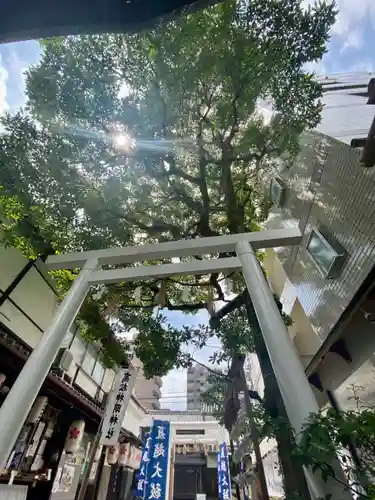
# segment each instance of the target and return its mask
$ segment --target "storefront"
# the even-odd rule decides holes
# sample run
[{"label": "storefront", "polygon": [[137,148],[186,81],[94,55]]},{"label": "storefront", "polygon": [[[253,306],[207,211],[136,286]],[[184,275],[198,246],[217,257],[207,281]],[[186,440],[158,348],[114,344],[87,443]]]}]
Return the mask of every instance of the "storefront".
[{"label": "storefront", "polygon": [[175,444],[173,483],[173,498],[176,500],[192,500],[196,498],[197,494],[205,493],[207,499],[218,498],[217,483],[218,485],[217,474],[217,457],[218,443],[207,444],[196,442],[177,442]]},{"label": "storefront", "polygon": [[[6,464],[0,475],[0,484],[3,490],[6,484],[8,492],[17,485],[24,486],[18,498],[24,500],[74,500],[88,461],[90,447],[94,440],[102,415],[101,405],[72,382],[67,381],[52,370],[48,376],[31,410]],[[3,328],[0,332],[0,406],[23,366],[31,350]],[[91,498],[97,488],[104,457],[101,447],[96,454],[92,468],[86,498]],[[121,441],[139,443],[136,437],[122,430]]]},{"label": "storefront", "polygon": [[[27,487],[27,500],[41,500],[50,498],[54,500],[64,499],[73,500],[77,490],[90,445],[98,428],[102,413],[101,408],[77,389],[56,375],[50,372],[30,412],[0,477],[0,484],[21,484]],[[31,350],[4,329],[0,331],[0,368],[2,384],[0,390],[0,405],[4,401],[8,392],[22,368]],[[100,461],[98,456],[91,479],[94,484],[96,478],[95,469]]]}]

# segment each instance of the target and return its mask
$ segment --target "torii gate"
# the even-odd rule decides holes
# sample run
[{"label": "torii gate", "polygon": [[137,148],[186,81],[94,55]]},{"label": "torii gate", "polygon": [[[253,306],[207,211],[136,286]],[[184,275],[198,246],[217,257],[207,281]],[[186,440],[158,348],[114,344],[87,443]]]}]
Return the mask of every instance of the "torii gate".
[{"label": "torii gate", "polygon": [[[294,346],[288,333],[255,253],[256,249],[298,245],[302,238],[299,228],[272,230],[144,245],[136,247],[126,247],[53,255],[47,259],[46,264],[49,269],[81,269],[71,288],[58,308],[50,325],[31,354],[0,409],[0,465],[6,461],[36,397],[52,365],[67,331],[75,319],[91,285],[105,284],[129,281],[143,281],[154,278],[159,279],[176,275],[198,275],[217,272],[242,271],[264,338],[291,424],[297,435],[310,414],[318,411],[318,405]],[[99,270],[102,265],[127,264],[174,257],[182,257],[235,251],[237,257],[201,260],[195,260],[191,262],[122,268],[110,270]],[[320,485],[315,484],[318,496],[324,497],[328,488],[319,481]]]}]

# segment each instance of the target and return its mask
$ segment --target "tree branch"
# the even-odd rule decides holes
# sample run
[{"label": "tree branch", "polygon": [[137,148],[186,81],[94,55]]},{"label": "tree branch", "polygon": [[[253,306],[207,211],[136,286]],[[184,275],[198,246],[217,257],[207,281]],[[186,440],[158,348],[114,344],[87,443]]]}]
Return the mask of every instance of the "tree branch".
[{"label": "tree branch", "polygon": [[225,374],[218,372],[204,364],[198,361],[194,358],[191,356],[190,355],[190,359],[194,362],[203,367],[213,374],[223,378],[224,379],[229,382],[230,382],[230,380]]}]

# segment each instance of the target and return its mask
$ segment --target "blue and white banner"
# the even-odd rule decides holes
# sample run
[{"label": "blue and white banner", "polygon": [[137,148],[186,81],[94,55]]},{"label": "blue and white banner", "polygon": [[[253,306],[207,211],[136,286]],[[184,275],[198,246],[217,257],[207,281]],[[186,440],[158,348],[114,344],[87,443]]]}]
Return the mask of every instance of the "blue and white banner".
[{"label": "blue and white banner", "polygon": [[220,471],[221,473],[220,464],[221,460],[220,459],[220,451],[218,451],[217,454],[217,466],[218,484],[218,495],[220,499],[221,497],[221,480]]},{"label": "blue and white banner", "polygon": [[145,493],[146,481],[149,463],[150,461],[151,437],[150,433],[146,433],[144,438],[144,442],[141,461],[136,483],[135,491],[134,493],[136,497],[142,497],[143,499]]},{"label": "blue and white banner", "polygon": [[168,496],[167,487],[168,489],[169,465],[170,431],[170,421],[154,420],[151,433],[150,460],[148,464],[146,479],[146,485],[144,499],[147,500],[166,500]]},{"label": "blue and white banner", "polygon": [[231,485],[229,465],[227,446],[225,442],[220,444],[219,449],[218,477],[218,484],[219,496],[220,500],[231,500]]}]

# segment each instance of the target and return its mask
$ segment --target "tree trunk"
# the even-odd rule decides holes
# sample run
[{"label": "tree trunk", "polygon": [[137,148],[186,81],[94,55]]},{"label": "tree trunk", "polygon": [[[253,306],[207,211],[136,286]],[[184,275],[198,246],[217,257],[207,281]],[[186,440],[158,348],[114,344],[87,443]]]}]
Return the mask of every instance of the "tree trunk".
[{"label": "tree trunk", "polygon": [[[231,481],[236,476],[238,472],[237,467],[233,460],[234,450],[234,444],[232,439],[230,439],[230,444],[231,454],[230,461],[231,477]],[[239,484],[235,483],[235,487],[237,500],[241,500],[241,496]]]},{"label": "tree trunk", "polygon": [[[258,357],[265,385],[264,407],[276,424],[280,423],[280,421],[289,422],[278,384],[273,369],[264,340],[252,303],[248,294],[245,301],[248,319],[252,331],[255,350]],[[303,499],[307,499],[311,498],[302,466],[297,458],[293,456],[292,450],[294,449],[294,437],[289,425],[276,425],[275,435],[278,446],[278,452],[280,465],[283,477],[285,494],[290,495],[298,493]]]}]

